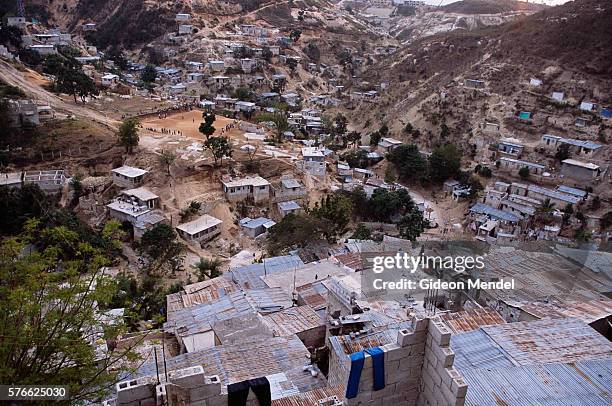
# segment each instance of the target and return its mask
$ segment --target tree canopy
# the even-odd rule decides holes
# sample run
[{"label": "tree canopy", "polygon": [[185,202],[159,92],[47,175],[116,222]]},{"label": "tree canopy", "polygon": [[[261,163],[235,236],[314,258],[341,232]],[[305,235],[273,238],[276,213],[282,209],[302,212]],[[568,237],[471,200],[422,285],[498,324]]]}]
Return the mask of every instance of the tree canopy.
[{"label": "tree canopy", "polygon": [[205,141],[204,146],[211,151],[216,166],[218,162],[222,165],[223,158],[226,157],[230,158],[232,155],[232,145],[227,137],[211,137]]},{"label": "tree canopy", "polygon": [[434,182],[442,182],[459,174],[461,162],[461,153],[454,144],[446,144],[435,149],[429,159],[430,177]]},{"label": "tree canopy", "polygon": [[138,146],[139,142],[139,138],[138,131],[139,122],[135,119],[126,119],[121,125],[118,132],[119,144],[125,147],[127,153],[132,154],[134,147]]},{"label": "tree canopy", "polygon": [[393,149],[388,155],[387,158],[391,163],[393,163],[398,172],[399,176],[403,179],[408,180],[417,179],[426,173],[427,169],[427,162],[426,160],[419,151],[417,145],[411,145],[403,144]]}]

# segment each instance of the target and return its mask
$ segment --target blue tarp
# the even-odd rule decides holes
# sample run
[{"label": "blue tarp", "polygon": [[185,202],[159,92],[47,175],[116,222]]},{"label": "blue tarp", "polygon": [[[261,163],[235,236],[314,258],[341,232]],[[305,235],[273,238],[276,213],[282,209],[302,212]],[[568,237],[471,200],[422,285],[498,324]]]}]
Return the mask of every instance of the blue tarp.
[{"label": "blue tarp", "polygon": [[607,118],[612,118],[612,109],[604,108],[602,108],[601,112],[601,116]]},{"label": "blue tarp", "polygon": [[350,355],[351,362],[351,366],[345,398],[350,399],[357,397],[359,386],[359,382],[364,363],[365,358],[363,352],[359,351]]},{"label": "blue tarp", "polygon": [[374,381],[373,390],[376,391],[383,389],[385,386],[384,358],[384,351],[379,347],[373,347],[375,348],[366,349],[365,351],[372,356],[373,368],[373,375]]}]

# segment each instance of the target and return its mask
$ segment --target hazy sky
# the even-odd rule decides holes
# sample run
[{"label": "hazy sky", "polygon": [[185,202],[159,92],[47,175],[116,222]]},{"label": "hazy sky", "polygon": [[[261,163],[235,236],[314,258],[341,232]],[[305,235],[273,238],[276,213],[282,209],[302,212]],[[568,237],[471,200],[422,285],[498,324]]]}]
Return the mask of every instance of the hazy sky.
[{"label": "hazy sky", "polygon": [[[557,5],[565,3],[571,0],[529,0],[529,2],[534,3],[538,3],[550,5]],[[440,5],[440,2],[442,1],[442,5],[449,4],[457,1],[459,0],[429,0],[425,0],[425,3],[435,5]]]}]

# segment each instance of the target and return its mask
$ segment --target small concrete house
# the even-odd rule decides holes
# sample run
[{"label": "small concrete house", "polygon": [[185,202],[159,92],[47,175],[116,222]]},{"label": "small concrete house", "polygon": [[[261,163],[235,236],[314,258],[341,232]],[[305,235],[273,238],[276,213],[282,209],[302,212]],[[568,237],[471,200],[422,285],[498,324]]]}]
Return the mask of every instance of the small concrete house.
[{"label": "small concrete house", "polygon": [[179,235],[185,240],[189,241],[202,243],[211,240],[220,234],[221,231],[220,226],[222,224],[222,220],[216,218],[206,214],[192,221],[178,225],[176,228]]},{"label": "small concrete house", "polygon": [[378,148],[383,151],[385,152],[389,152],[393,150],[395,148],[403,144],[402,143],[402,142],[398,140],[391,138],[385,137],[380,139],[378,143]]},{"label": "small concrete house", "polygon": [[526,161],[520,160],[504,157],[499,160],[501,164],[499,169],[511,172],[518,172],[521,168],[527,167],[531,174],[540,175],[546,170],[546,166],[539,164]]},{"label": "small concrete house", "polygon": [[287,201],[283,202],[279,202],[277,205],[280,215],[281,219],[282,218],[289,214],[295,214],[300,213],[302,209],[297,202],[293,201]]},{"label": "small concrete house", "polygon": [[273,220],[263,217],[261,217],[254,219],[248,217],[240,220],[240,225],[243,230],[249,237],[254,238],[267,232],[270,228],[276,224]]},{"label": "small concrete house", "polygon": [[111,87],[115,86],[118,82],[120,77],[116,75],[111,73],[108,73],[101,77],[101,83],[102,85],[107,87]]},{"label": "small concrete house", "polygon": [[522,154],[524,149],[524,145],[523,145],[517,140],[509,138],[505,138],[500,141],[498,145],[498,151],[502,154],[508,155],[516,157],[520,157]]},{"label": "small concrete house", "polygon": [[238,202],[248,200],[252,201],[255,203],[262,203],[268,201],[270,197],[270,183],[265,179],[259,176],[254,177],[249,177],[232,181],[222,181],[223,190],[228,201],[233,202]]},{"label": "small concrete house", "polygon": [[572,159],[567,159],[562,161],[561,174],[567,177],[580,181],[588,181],[596,179],[601,173],[601,170],[599,166],[595,164],[576,160]]},{"label": "small concrete house", "polygon": [[139,168],[128,166],[121,166],[123,167],[116,168],[111,171],[112,180],[115,185],[119,187],[126,188],[135,188],[140,186],[143,182],[144,178],[148,171]]}]

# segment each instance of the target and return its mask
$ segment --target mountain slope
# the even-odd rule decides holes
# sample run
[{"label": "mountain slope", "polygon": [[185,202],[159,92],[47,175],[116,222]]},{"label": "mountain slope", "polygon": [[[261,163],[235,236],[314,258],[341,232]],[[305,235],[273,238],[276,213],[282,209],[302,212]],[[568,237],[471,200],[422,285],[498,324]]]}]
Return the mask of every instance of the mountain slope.
[{"label": "mountain slope", "polygon": [[539,4],[529,3],[524,1],[512,0],[465,0],[452,3],[440,8],[447,13],[470,14],[491,14],[504,13],[518,11],[524,11],[528,12],[539,11],[546,8],[546,6]]}]

